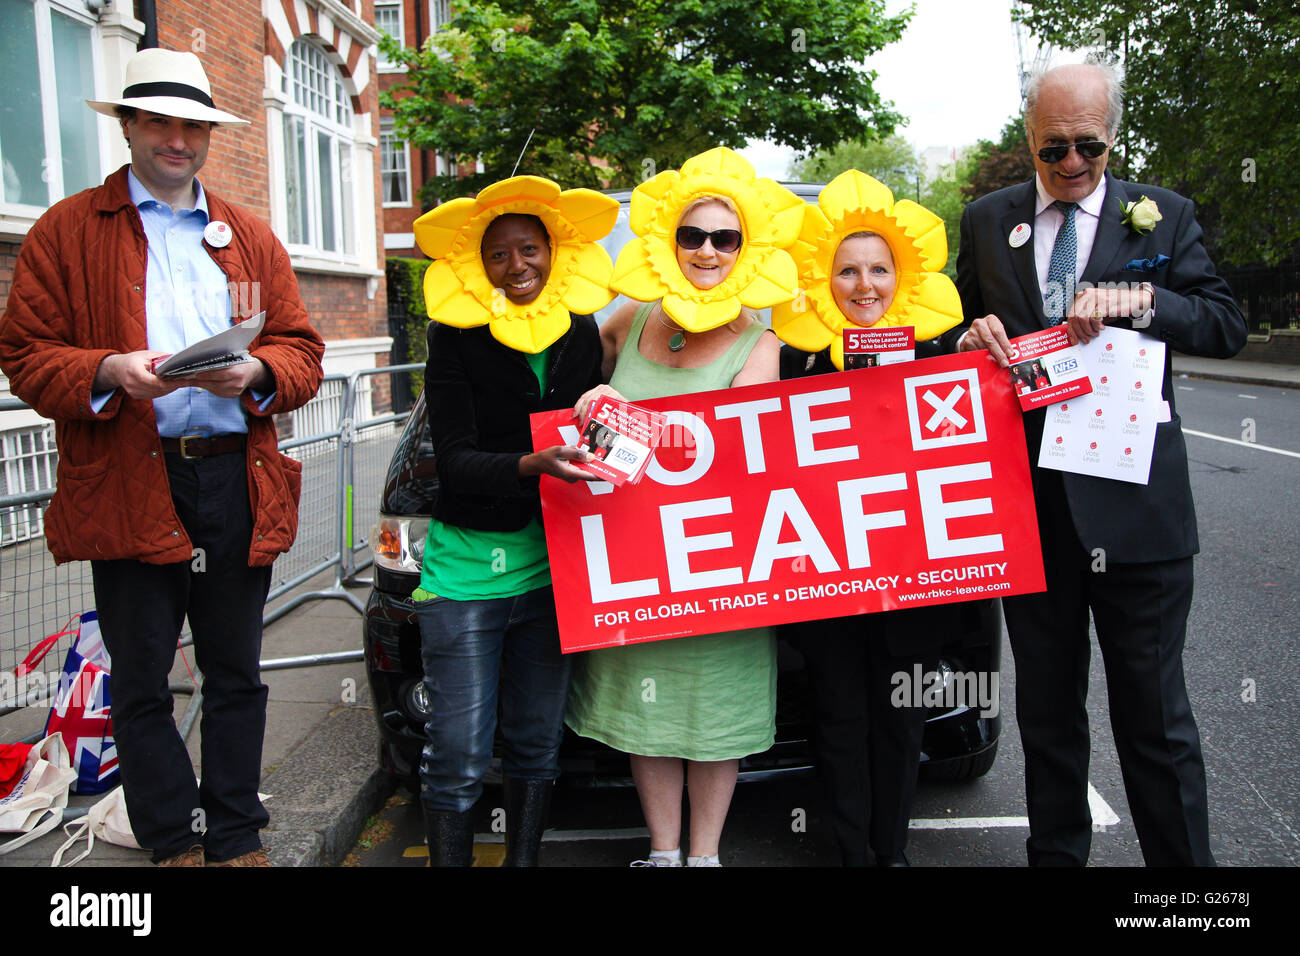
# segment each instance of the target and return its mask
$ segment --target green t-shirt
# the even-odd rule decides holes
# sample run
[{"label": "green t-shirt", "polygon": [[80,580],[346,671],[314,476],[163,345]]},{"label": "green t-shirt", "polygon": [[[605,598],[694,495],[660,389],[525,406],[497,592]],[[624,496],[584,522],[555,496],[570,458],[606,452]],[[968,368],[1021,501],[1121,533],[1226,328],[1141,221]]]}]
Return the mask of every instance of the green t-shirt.
[{"label": "green t-shirt", "polygon": [[[419,589],[426,593],[413,595],[418,601],[435,595],[455,600],[473,600],[515,596],[552,584],[543,527],[535,517],[522,530],[511,532],[474,530],[431,520],[427,534]],[[524,355],[538,380],[542,394],[546,389],[546,357],[549,349],[534,355]]]}]

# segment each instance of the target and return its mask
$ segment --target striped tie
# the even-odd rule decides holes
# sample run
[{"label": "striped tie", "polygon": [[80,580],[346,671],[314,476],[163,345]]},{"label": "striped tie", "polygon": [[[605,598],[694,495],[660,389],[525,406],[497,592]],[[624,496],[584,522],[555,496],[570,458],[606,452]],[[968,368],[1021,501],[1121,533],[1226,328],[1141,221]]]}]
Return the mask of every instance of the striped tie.
[{"label": "striped tie", "polygon": [[1049,327],[1063,322],[1073,301],[1076,284],[1077,252],[1077,235],[1075,223],[1076,203],[1057,200],[1052,204],[1063,214],[1064,220],[1055,239],[1051,255],[1044,294],[1044,310]]}]

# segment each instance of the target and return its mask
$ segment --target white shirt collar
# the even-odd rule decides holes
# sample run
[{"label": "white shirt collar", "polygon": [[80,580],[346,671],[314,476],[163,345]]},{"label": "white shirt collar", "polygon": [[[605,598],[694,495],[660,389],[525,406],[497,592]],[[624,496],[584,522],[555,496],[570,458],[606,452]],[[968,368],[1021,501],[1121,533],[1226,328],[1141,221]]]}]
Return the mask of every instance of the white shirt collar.
[{"label": "white shirt collar", "polygon": [[[154,197],[135,175],[133,170],[128,166],[128,185],[129,195],[132,203],[138,207],[147,202],[152,202],[166,207],[166,204]],[[194,210],[203,212],[205,221],[210,218],[205,193],[201,184],[196,176],[194,183],[196,196]],[[191,210],[181,210],[187,213]]]},{"label": "white shirt collar", "polygon": [[[1095,218],[1100,218],[1103,208],[1107,190],[1107,179],[1104,174],[1099,184],[1093,192],[1078,202],[1079,209]],[[1035,179],[1037,198],[1035,213],[1035,218],[1053,204],[1056,200],[1047,193],[1044,186],[1040,175],[1036,172]]]}]

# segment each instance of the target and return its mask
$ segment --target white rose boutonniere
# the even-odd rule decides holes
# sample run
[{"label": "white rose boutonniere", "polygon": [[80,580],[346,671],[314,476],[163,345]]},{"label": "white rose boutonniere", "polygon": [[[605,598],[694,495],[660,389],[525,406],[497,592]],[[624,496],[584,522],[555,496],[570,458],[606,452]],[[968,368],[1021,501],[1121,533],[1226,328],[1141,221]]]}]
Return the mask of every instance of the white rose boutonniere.
[{"label": "white rose boutonniere", "polygon": [[1120,201],[1124,224],[1138,234],[1146,234],[1151,232],[1159,221],[1163,218],[1155,201],[1144,195],[1140,200],[1125,205]]}]

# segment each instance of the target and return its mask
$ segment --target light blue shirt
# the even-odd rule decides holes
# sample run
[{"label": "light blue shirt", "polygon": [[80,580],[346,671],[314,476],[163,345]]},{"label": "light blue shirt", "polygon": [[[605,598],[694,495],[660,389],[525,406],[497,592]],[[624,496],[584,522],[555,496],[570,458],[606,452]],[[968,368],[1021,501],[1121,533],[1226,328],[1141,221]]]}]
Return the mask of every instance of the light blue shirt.
[{"label": "light blue shirt", "polygon": [[[200,183],[195,179],[196,199],[194,209],[174,209],[154,198],[129,169],[128,192],[138,210],[147,240],[146,307],[148,348],[173,354],[232,326],[230,294],[225,274],[204,248],[203,233],[209,221],[207,199]],[[153,400],[159,434],[168,437],[248,432],[244,411],[238,398],[223,398],[198,387],[185,387]],[[92,409],[98,412],[111,396],[112,392],[92,394]]]}]

